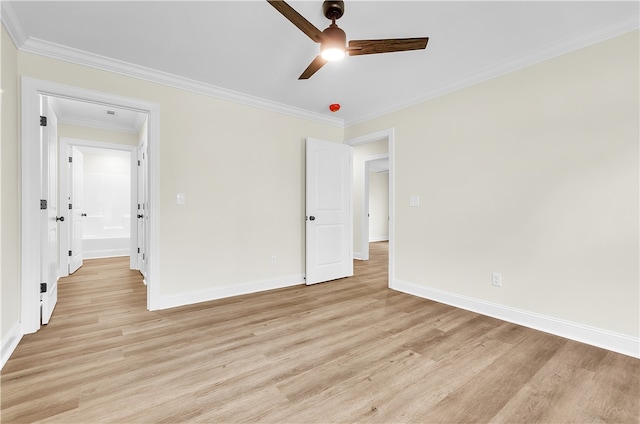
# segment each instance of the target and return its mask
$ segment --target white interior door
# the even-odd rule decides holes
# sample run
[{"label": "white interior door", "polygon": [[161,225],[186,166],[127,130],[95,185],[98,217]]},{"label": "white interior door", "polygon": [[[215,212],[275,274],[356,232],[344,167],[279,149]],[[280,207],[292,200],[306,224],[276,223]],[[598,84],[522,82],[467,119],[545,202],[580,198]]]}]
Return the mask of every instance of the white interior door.
[{"label": "white interior door", "polygon": [[83,154],[76,146],[71,147],[70,162],[71,171],[70,198],[71,211],[70,212],[70,236],[69,275],[78,270],[83,265],[83,232],[84,202],[83,165]]},{"label": "white interior door", "polygon": [[137,207],[137,230],[138,244],[137,242],[138,267],[141,273],[145,278],[145,284],[146,282],[147,259],[146,254],[146,218],[146,207],[147,203],[146,196],[146,183],[147,159],[146,150],[147,148],[146,137],[143,137],[138,147],[138,177],[137,182],[138,186]]},{"label": "white interior door", "polygon": [[58,162],[57,147],[58,143],[57,136],[57,119],[49,98],[41,95],[41,114],[46,120],[46,125],[41,121],[40,143],[41,147],[41,199],[46,201],[46,205],[41,205],[41,227],[42,246],[40,270],[41,282],[41,324],[48,324],[57,302],[58,260],[58,223],[63,222],[58,215],[57,188]]},{"label": "white interior door", "polygon": [[306,143],[306,284],[308,285],[353,275],[352,228],[352,148],[347,145],[309,138]]}]

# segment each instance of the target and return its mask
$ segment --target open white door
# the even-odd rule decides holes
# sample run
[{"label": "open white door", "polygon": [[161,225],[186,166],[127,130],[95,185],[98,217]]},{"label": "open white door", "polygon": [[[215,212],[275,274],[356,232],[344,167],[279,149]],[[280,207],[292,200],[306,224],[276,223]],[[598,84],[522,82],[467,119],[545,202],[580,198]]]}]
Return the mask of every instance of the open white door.
[{"label": "open white door", "polygon": [[147,245],[146,240],[147,232],[146,221],[147,192],[146,188],[147,162],[147,149],[146,130],[140,140],[138,148],[138,154],[137,203],[137,235],[138,239],[137,248],[138,261],[137,259],[138,269],[143,276],[146,285],[147,265],[146,247]]},{"label": "open white door", "polygon": [[69,195],[71,208],[70,215],[70,245],[69,266],[69,275],[78,270],[83,265],[83,232],[84,202],[83,189],[84,191],[83,178],[83,153],[76,147],[72,145],[70,156],[71,178],[70,191]]},{"label": "open white door", "polygon": [[306,142],[306,284],[308,285],[353,275],[352,210],[352,148],[347,145],[310,138]]},{"label": "open white door", "polygon": [[41,95],[41,124],[40,128],[41,164],[41,225],[40,235],[42,239],[41,244],[42,249],[40,269],[41,285],[41,323],[45,325],[49,322],[57,301],[58,261],[58,222],[63,222],[64,217],[58,217],[57,185],[58,163],[57,147],[58,143],[57,136],[57,119],[49,98]]}]

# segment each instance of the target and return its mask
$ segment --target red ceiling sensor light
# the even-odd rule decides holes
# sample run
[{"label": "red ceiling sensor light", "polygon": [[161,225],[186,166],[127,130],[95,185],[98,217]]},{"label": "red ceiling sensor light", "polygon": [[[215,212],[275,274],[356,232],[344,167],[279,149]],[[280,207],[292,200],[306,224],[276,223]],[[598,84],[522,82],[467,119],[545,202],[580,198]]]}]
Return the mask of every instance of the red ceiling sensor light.
[{"label": "red ceiling sensor light", "polygon": [[331,112],[335,112],[339,111],[341,107],[340,104],[336,103],[329,105],[329,108]]}]

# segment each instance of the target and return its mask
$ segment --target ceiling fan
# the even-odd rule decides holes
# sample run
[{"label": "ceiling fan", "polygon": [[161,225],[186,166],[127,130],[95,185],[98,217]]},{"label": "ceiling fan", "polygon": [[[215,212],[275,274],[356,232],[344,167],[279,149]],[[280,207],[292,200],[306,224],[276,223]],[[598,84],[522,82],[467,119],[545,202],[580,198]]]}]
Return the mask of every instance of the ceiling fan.
[{"label": "ceiling fan", "polygon": [[429,37],[368,40],[351,40],[346,48],[346,33],[336,25],[335,21],[344,15],[344,1],[335,1],[325,0],[322,6],[324,16],[332,21],[331,25],[322,32],[284,1],[280,0],[267,0],[273,7],[315,42],[321,44],[321,54],[317,56],[305,70],[298,79],[308,79],[329,61],[340,60],[347,54],[351,56],[425,49]]}]

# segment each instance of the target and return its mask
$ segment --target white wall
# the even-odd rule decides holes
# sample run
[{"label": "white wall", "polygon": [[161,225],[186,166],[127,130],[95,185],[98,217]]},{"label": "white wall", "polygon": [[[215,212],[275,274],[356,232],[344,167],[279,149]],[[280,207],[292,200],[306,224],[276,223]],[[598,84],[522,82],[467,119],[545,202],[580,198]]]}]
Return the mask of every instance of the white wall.
[{"label": "white wall", "polygon": [[[622,36],[347,129],[346,136],[352,138],[393,127],[395,131],[396,258],[395,271],[398,285],[428,295],[440,295],[481,305],[503,305],[503,311],[524,311],[532,317],[543,316],[558,324],[575,323],[578,328],[593,328],[637,342],[639,334],[639,179],[638,30]],[[502,272],[503,287],[491,287],[491,272]],[[409,195],[420,194],[422,207],[409,208]]]},{"label": "white wall", "polygon": [[80,150],[83,154],[84,164],[83,172],[84,194],[84,211],[87,215],[83,220],[83,258],[92,258],[116,256],[126,256],[130,255],[131,217],[131,153],[126,151],[81,147]]}]

